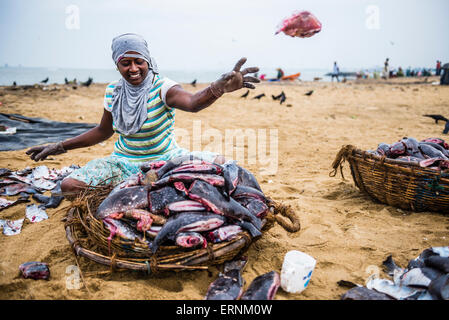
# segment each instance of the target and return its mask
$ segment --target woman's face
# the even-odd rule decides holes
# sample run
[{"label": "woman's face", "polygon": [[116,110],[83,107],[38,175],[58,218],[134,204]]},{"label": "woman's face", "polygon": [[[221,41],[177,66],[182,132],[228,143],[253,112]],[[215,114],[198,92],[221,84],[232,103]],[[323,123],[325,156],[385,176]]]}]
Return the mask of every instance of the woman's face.
[{"label": "woman's face", "polygon": [[[120,60],[117,65],[119,71],[123,78],[129,83],[133,85],[138,85],[143,82],[149,72],[149,68],[148,64],[144,59],[138,58],[125,57]],[[136,52],[131,51],[126,53],[136,54]]]}]

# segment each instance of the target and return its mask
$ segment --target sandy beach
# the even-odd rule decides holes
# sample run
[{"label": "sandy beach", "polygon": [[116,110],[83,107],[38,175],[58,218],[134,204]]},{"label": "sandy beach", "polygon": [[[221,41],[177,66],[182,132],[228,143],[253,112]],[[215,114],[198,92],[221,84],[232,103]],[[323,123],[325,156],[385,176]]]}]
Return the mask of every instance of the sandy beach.
[{"label": "sandy beach", "polygon": [[[225,95],[210,107],[198,113],[176,112],[176,127],[193,136],[194,127],[200,124],[202,132],[214,129],[223,134],[229,129],[277,129],[278,136],[277,155],[277,170],[268,175],[260,171],[261,163],[241,163],[254,173],[265,193],[277,201],[291,205],[300,219],[302,229],[296,233],[289,233],[277,224],[251,246],[247,252],[249,262],[243,273],[247,286],[257,276],[273,270],[280,272],[285,253],[290,250],[299,250],[308,253],[318,261],[308,288],[301,294],[290,294],[279,289],[275,300],[296,300],[339,299],[346,290],[336,284],[341,279],[363,284],[377,266],[381,277],[389,278],[382,270],[382,262],[390,254],[401,267],[425,249],[434,246],[447,246],[449,242],[449,217],[439,213],[405,211],[374,202],[355,187],[347,163],[344,168],[345,181],[338,175],[330,178],[331,164],[342,145],[351,144],[365,150],[373,149],[381,142],[392,143],[406,136],[422,139],[429,137],[446,138],[442,135],[443,125],[421,115],[426,114],[441,114],[449,117],[449,87],[430,84],[438,78],[432,77],[425,83],[416,83],[419,79],[349,81],[345,83],[311,82],[261,83],[245,99],[240,97],[246,90],[241,90]],[[108,272],[109,268],[80,257],[80,265],[87,288],[82,285],[80,289],[68,289],[66,285],[71,266],[76,266],[75,257],[66,238],[63,220],[70,205],[65,199],[58,208],[46,210],[50,219],[34,224],[25,221],[20,235],[10,236],[0,235],[0,299],[143,299],[160,300],[203,299],[209,285],[217,277],[220,267],[212,267],[207,271],[166,272],[151,276],[131,271]],[[47,85],[48,89],[10,90],[0,87],[0,113],[19,113],[25,116],[46,118],[57,121],[98,123],[102,115],[105,84],[94,84],[89,87],[79,87],[75,90],[61,85]],[[0,168],[19,169],[41,165],[58,168],[74,164],[82,166],[92,159],[110,155],[117,135],[103,143],[84,149],[72,150],[67,153],[36,164],[25,154],[25,150],[0,152]],[[26,261],[41,261],[49,263],[51,274],[50,281],[37,281],[20,278],[18,266]],[[26,203],[0,211],[0,219],[18,219],[24,217]],[[283,90],[288,99],[281,105],[270,96],[278,95]],[[198,84],[196,88],[184,83],[184,88],[192,92],[202,89],[209,84]],[[193,147],[192,139],[180,139],[180,145],[189,149]],[[259,100],[251,99],[262,92],[267,96]],[[314,91],[311,96],[303,95],[310,90]],[[203,139],[201,146],[206,146],[209,142]]]}]

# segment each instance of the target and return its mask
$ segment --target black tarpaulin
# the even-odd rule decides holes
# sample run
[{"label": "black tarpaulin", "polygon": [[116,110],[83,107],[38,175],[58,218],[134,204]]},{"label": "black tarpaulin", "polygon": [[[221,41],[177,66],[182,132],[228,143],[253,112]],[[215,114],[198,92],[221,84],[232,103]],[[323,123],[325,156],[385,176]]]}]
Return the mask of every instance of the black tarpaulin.
[{"label": "black tarpaulin", "polygon": [[96,126],[96,124],[59,122],[41,118],[31,118],[16,114],[10,114],[0,113],[0,125],[8,127],[16,127],[16,134],[0,134],[0,151],[4,151],[19,150],[38,145],[57,142],[79,135]]}]

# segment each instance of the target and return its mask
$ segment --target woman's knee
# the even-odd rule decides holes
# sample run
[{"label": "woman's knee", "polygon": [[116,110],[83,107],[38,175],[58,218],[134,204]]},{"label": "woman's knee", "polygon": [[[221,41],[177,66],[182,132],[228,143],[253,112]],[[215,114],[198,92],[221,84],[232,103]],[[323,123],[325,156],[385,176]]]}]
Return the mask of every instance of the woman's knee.
[{"label": "woman's knee", "polygon": [[62,180],[61,185],[61,191],[66,194],[72,194],[77,193],[84,189],[87,185],[83,182],[72,178],[66,178]]}]

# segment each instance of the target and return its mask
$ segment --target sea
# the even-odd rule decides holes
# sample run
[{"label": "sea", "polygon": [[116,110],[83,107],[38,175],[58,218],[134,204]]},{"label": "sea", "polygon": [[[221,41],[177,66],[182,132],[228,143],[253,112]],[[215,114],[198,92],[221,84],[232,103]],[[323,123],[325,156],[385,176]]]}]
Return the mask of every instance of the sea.
[{"label": "sea", "polygon": [[[2,66],[0,69],[0,86],[6,86],[13,85],[14,81],[18,85],[31,85],[39,83],[48,77],[49,79],[47,84],[64,84],[66,79],[69,81],[86,82],[90,76],[94,83],[107,83],[119,79],[120,75],[118,71],[114,69],[81,69],[59,68],[28,67],[12,66]],[[223,72],[223,70],[197,70],[193,71],[179,70],[160,70],[160,74],[173,80],[180,83],[190,83],[196,79],[198,83],[208,83],[217,80]],[[303,81],[313,81],[315,77],[322,78],[322,81],[331,81],[330,77],[324,76],[332,70],[326,69],[312,68],[306,69],[284,68],[285,75],[301,73],[299,78]],[[269,69],[261,69],[258,75],[265,74],[267,78],[273,78],[277,75],[275,68]]]}]

